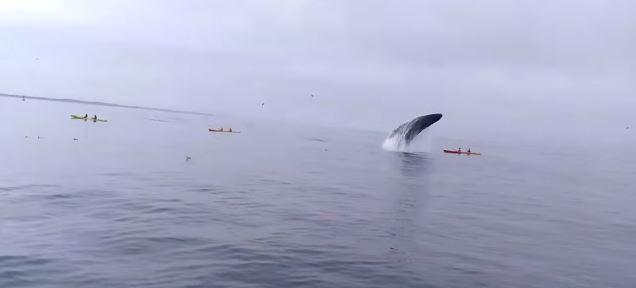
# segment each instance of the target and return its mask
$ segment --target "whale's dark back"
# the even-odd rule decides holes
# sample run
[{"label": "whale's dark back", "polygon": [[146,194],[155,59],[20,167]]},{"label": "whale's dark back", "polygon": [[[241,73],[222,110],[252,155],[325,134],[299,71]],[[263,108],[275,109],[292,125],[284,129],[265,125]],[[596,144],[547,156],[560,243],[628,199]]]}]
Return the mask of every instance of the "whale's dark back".
[{"label": "whale's dark back", "polygon": [[391,133],[389,137],[393,137],[399,134],[403,135],[403,140],[407,144],[413,140],[417,135],[427,128],[441,119],[443,115],[441,114],[428,114],[430,115],[421,116],[401,125]]}]

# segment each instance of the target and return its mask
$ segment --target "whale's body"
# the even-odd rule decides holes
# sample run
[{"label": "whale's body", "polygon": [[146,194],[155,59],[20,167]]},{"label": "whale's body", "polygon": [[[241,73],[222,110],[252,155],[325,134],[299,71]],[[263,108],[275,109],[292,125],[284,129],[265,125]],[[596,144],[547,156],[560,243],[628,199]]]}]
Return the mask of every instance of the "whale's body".
[{"label": "whale's body", "polygon": [[442,118],[443,114],[428,114],[430,115],[421,116],[414,119],[401,125],[391,132],[385,141],[385,147],[389,143],[396,147],[405,147],[409,145],[420,133],[433,124],[437,122]]}]

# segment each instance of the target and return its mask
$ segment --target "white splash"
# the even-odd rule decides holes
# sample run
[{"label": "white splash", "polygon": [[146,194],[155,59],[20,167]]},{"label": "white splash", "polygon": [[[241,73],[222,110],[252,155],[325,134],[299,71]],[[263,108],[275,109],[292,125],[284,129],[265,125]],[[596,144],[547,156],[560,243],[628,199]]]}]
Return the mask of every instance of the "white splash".
[{"label": "white splash", "polygon": [[431,143],[430,130],[425,130],[413,139],[410,143],[406,144],[406,141],[404,141],[404,134],[396,133],[392,138],[389,134],[382,144],[383,149],[388,151],[407,152],[411,153],[418,152],[431,152]]}]

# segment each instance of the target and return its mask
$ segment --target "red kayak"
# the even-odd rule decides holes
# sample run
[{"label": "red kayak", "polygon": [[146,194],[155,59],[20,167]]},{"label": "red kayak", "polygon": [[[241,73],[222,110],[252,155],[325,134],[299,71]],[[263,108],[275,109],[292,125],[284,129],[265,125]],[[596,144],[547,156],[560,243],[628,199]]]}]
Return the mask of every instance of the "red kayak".
[{"label": "red kayak", "polygon": [[457,150],[444,150],[443,149],[444,153],[454,154],[471,155],[481,155],[481,153],[470,152],[466,152],[462,151],[461,152]]}]

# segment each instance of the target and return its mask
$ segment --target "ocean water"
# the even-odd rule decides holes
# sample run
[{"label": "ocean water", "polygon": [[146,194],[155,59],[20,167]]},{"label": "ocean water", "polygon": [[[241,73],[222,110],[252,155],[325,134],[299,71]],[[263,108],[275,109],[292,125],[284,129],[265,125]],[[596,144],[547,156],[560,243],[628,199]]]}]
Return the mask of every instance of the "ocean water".
[{"label": "ocean water", "polygon": [[[636,287],[636,189],[636,157],[614,149],[587,147],[566,150],[537,145],[484,143],[475,148],[485,156],[469,157],[439,153],[444,146],[462,142],[431,136],[429,153],[389,152],[381,148],[385,133],[276,124],[221,117],[201,116],[40,101],[0,98],[0,287],[488,287]],[[70,114],[96,114],[110,122],[104,123],[68,119]],[[209,134],[207,127],[231,126],[241,134]]]}]

